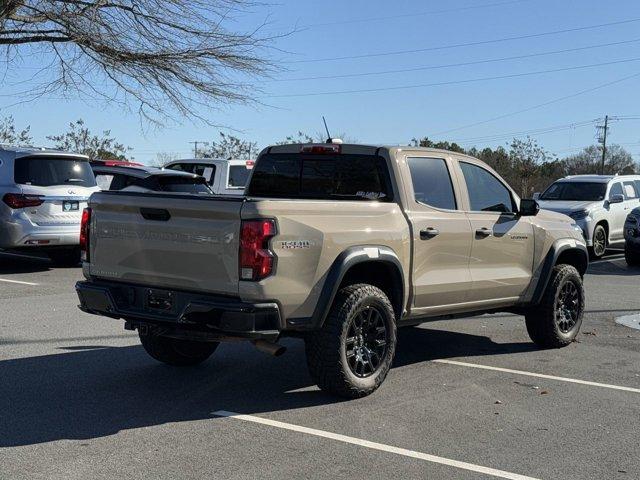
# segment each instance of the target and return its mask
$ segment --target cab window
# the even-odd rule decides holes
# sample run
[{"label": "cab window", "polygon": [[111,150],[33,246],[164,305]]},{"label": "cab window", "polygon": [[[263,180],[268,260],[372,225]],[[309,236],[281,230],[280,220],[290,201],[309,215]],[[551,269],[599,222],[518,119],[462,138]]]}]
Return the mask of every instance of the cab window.
[{"label": "cab window", "polygon": [[445,160],[438,158],[411,157],[407,159],[412,181],[415,200],[420,203],[442,209],[455,210],[457,206],[451,178]]},{"label": "cab window", "polygon": [[634,182],[628,181],[630,182],[624,182],[624,192],[626,199],[630,200],[638,198],[639,196],[636,186]]},{"label": "cab window", "polygon": [[509,213],[515,211],[514,203],[509,189],[490,172],[476,165],[465,162],[460,162],[469,197],[471,211],[483,211]]},{"label": "cab window", "polygon": [[622,195],[624,196],[622,185],[620,182],[617,182],[612,185],[609,193],[609,197],[610,201],[612,199],[614,195]]}]

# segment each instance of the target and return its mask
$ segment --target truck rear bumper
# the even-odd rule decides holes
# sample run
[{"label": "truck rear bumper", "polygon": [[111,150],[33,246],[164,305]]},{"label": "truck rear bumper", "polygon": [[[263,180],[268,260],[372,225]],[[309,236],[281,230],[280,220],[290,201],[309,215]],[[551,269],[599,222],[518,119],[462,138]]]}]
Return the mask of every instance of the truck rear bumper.
[{"label": "truck rear bumper", "polygon": [[80,302],[79,309],[88,313],[126,320],[129,327],[160,328],[167,334],[220,341],[239,339],[262,339],[275,341],[280,334],[280,313],[277,303],[248,303],[232,298],[179,291],[154,289],[138,285],[115,282],[91,281],[81,281],[76,283],[76,289]]}]

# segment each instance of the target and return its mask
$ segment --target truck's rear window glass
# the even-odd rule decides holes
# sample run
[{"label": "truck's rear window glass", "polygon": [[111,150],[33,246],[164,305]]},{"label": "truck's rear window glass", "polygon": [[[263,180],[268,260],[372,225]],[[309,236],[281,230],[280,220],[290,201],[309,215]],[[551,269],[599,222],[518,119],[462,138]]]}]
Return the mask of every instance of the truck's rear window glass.
[{"label": "truck's rear window glass", "polygon": [[26,158],[19,158],[15,160],[14,175],[14,179],[17,184],[40,186],[72,185],[86,187],[96,187],[96,181],[90,165],[88,161],[83,159],[63,158],[31,157]]},{"label": "truck's rear window glass", "polygon": [[340,154],[336,155],[276,154],[268,154],[261,157],[255,165],[247,193],[253,196],[279,198],[343,199],[350,200],[373,200],[388,201],[392,199],[390,183],[386,163],[382,157],[371,155]]},{"label": "truck's rear window glass", "polygon": [[246,166],[242,165],[230,165],[229,168],[228,181],[227,188],[245,188],[249,175],[250,171]]},{"label": "truck's rear window glass", "polygon": [[455,210],[457,207],[451,179],[446,163],[444,159],[434,158],[415,157],[407,159],[411,175],[415,199],[417,202],[438,208],[444,209]]},{"label": "truck's rear window glass", "polygon": [[161,191],[172,192],[202,194],[212,194],[213,192],[207,184],[206,180],[202,177],[195,178],[166,176],[157,176],[156,180],[157,184],[157,190]]}]

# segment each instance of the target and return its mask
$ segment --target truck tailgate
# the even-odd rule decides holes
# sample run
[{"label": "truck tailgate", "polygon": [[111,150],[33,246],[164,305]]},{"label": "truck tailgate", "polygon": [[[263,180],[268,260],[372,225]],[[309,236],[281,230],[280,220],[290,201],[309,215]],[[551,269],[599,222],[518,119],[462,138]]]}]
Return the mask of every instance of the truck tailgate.
[{"label": "truck tailgate", "polygon": [[89,274],[94,277],[152,286],[219,294],[238,295],[238,258],[240,223],[240,213],[243,203],[242,198],[200,197],[196,196],[155,193],[147,194],[120,192],[101,192],[93,195],[90,201],[92,212],[90,236],[90,257]]}]

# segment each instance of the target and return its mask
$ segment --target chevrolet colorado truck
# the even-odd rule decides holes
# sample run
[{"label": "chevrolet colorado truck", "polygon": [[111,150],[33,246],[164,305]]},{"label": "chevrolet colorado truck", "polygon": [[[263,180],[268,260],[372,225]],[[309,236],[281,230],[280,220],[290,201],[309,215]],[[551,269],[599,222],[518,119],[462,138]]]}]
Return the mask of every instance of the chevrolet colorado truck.
[{"label": "chevrolet colorado truck", "polygon": [[499,175],[477,159],[443,150],[408,147],[382,147],[331,143],[271,146],[260,153],[243,196],[202,197],[181,193],[101,192],[93,194],[83,216],[81,235],[84,280],[76,285],[82,311],[124,320],[126,329],[137,329],[143,346],[150,356],[169,365],[186,366],[201,363],[224,341],[251,340],[259,349],[278,355],[284,350],[276,342],[283,337],[298,337],[305,341],[308,368],[313,379],[324,391],[351,398],[368,395],[382,383],[391,366],[396,348],[398,327],[413,326],[431,320],[505,311],[523,315],[530,338],[542,348],[564,347],[576,337],[584,312],[583,276],[589,261],[583,233],[567,215],[540,210],[534,200],[521,200]]}]

